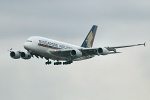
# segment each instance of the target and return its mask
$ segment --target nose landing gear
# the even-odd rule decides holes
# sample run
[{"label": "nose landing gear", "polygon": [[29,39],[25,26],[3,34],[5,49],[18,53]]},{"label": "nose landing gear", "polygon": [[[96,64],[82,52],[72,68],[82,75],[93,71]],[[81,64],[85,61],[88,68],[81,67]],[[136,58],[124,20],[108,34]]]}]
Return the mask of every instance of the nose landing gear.
[{"label": "nose landing gear", "polygon": [[47,65],[51,64],[51,61],[48,60],[48,61],[44,63]]}]

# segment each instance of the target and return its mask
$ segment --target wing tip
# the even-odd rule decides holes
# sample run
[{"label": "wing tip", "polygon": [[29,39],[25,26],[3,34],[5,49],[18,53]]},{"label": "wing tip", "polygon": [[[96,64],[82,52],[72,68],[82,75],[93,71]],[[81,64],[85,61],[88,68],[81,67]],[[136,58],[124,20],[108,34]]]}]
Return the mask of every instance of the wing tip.
[{"label": "wing tip", "polygon": [[142,45],[146,46],[146,42]]}]

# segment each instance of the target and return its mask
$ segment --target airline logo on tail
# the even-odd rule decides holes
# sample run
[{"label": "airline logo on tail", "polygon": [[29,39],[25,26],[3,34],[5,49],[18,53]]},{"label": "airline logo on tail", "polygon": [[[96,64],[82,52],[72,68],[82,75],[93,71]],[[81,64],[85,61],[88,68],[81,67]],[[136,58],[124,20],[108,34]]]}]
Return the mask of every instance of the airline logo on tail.
[{"label": "airline logo on tail", "polygon": [[85,39],[82,45],[81,46],[81,47],[90,48],[93,46],[94,39],[96,34],[97,28],[96,24],[95,26],[94,24],[93,26]]},{"label": "airline logo on tail", "polygon": [[93,34],[92,31],[91,31],[86,40],[85,39],[87,46],[88,47],[92,47],[91,44],[93,38]]}]

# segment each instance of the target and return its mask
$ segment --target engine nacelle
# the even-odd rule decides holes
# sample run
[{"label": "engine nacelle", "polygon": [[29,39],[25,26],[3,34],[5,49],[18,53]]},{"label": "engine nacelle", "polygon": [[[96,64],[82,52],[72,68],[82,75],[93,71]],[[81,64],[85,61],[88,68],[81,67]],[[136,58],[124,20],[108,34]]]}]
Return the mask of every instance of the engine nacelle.
[{"label": "engine nacelle", "polygon": [[110,54],[110,51],[105,48],[98,48],[97,51],[98,55],[105,55]]},{"label": "engine nacelle", "polygon": [[19,59],[20,57],[20,52],[18,51],[10,51],[10,56],[14,59]]},{"label": "engine nacelle", "polygon": [[30,59],[31,58],[31,54],[28,52],[21,52],[21,58],[24,59]]},{"label": "engine nacelle", "polygon": [[70,52],[71,56],[76,57],[81,57],[82,56],[82,52],[78,50],[73,50]]}]

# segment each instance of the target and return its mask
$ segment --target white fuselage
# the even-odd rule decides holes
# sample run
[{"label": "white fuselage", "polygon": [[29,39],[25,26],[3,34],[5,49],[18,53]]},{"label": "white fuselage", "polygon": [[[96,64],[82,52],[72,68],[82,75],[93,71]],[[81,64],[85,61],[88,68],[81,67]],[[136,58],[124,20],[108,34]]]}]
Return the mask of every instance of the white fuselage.
[{"label": "white fuselage", "polygon": [[[57,51],[58,51],[61,52],[59,51],[69,50],[73,50],[73,49],[75,50],[83,48],[83,47],[76,46],[71,44],[66,43],[54,40],[45,38],[43,37],[38,36],[34,36],[29,38],[28,38],[24,45],[24,48],[30,52],[33,53],[39,54],[44,57],[49,59],[58,60],[68,60],[68,56],[64,56],[59,54]],[[76,61],[74,60],[79,60],[88,59],[88,57],[83,56],[79,58],[75,58],[72,60]]]}]

